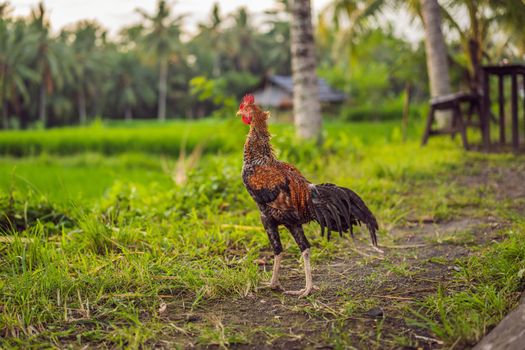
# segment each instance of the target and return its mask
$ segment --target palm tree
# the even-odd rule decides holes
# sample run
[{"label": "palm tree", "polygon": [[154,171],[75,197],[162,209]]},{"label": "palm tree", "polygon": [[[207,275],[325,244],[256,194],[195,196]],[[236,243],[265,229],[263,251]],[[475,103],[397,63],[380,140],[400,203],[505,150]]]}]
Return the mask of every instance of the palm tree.
[{"label": "palm tree", "polygon": [[[427,66],[430,86],[430,92],[433,97],[445,95],[451,93],[450,83],[447,50],[441,26],[441,8],[437,0],[420,0],[421,12],[425,30],[425,42]],[[451,115],[448,113],[440,113],[435,116],[439,126],[444,127],[449,126],[451,122]]]},{"label": "palm tree", "polygon": [[208,23],[199,23],[199,32],[192,40],[195,45],[194,49],[201,49],[199,53],[201,57],[204,56],[212,61],[211,66],[211,75],[215,78],[221,77],[222,69],[222,64],[221,59],[225,51],[225,46],[221,37],[222,35],[222,29],[223,19],[220,13],[220,8],[218,3],[214,3]]},{"label": "palm tree", "polygon": [[143,44],[145,40],[144,37],[145,27],[141,24],[133,24],[133,25],[125,27],[120,30],[118,34],[118,39],[117,43],[118,47],[127,50],[136,50],[139,55],[143,53],[139,46]]},{"label": "palm tree", "polygon": [[87,108],[89,100],[93,98],[96,94],[98,89],[97,87],[102,80],[101,76],[105,73],[106,66],[101,64],[103,57],[100,51],[100,46],[105,40],[106,33],[102,27],[97,23],[92,21],[80,21],[71,28],[63,32],[62,36],[69,37],[73,54],[74,66],[73,64],[74,85],[73,89],[76,94],[79,118],[81,124],[85,124],[87,120],[88,112]]},{"label": "palm tree", "polygon": [[291,52],[293,83],[293,96],[294,120],[298,136],[302,138],[321,140],[321,135],[322,119],[321,115],[316,70],[315,46],[313,34],[313,29],[311,17],[310,0],[293,0],[291,6]]},{"label": "palm tree", "polygon": [[77,60],[80,52],[76,52],[73,46],[74,40],[74,35],[68,31],[62,30],[51,42],[51,51],[54,56],[58,58],[59,65],[58,69],[52,68],[53,88],[53,93],[47,96],[47,113],[53,116],[54,122],[74,122],[78,119],[79,113],[77,105],[78,97],[78,69],[81,62]]},{"label": "palm tree", "polygon": [[142,100],[147,104],[155,98],[155,93],[151,87],[147,83],[147,74],[144,67],[141,63],[138,53],[130,50],[125,52],[117,52],[113,53],[112,58],[113,63],[111,73],[113,78],[107,83],[111,84],[110,90],[116,93],[116,100],[120,109],[124,111],[124,116],[126,121],[131,121],[133,118],[133,110]]},{"label": "palm tree", "polygon": [[225,30],[222,36],[224,46],[222,50],[224,55],[231,64],[229,68],[234,70],[248,72],[246,71],[254,72],[259,71],[263,66],[262,62],[265,58],[266,53],[262,49],[262,37],[254,26],[249,12],[243,6],[230,15],[233,20],[233,25]]},{"label": "palm tree", "polygon": [[523,28],[525,24],[524,14],[525,10],[525,3],[520,0],[508,0],[504,1],[496,0],[447,0],[442,8],[445,21],[459,36],[463,51],[467,59],[467,65],[469,84],[472,91],[479,92],[481,88],[481,65],[485,59],[499,59],[503,52],[507,48],[510,40],[514,39],[517,44],[523,41]]},{"label": "palm tree", "polygon": [[290,48],[290,23],[289,21],[290,7],[288,0],[278,0],[274,8],[265,12],[267,19],[264,23],[271,28],[264,35],[265,42],[263,42],[265,55],[264,66],[264,70],[267,74],[269,72],[274,74],[291,75],[291,60],[289,46]]},{"label": "palm tree", "polygon": [[[10,21],[0,16],[0,58],[0,104],[2,111],[2,127],[6,130],[9,126],[9,103],[16,111],[20,111],[20,100],[29,102],[30,98],[27,82],[37,82],[39,78],[36,72],[29,67],[30,62],[34,56],[34,48],[37,42],[37,37],[27,27],[23,20]],[[0,7],[0,14],[4,13],[8,9],[5,7]]]},{"label": "palm tree", "polygon": [[62,58],[58,47],[58,43],[54,42],[49,36],[49,21],[47,17],[45,8],[42,2],[31,12],[31,25],[33,29],[38,37],[36,64],[36,69],[40,76],[39,99],[39,107],[38,114],[41,125],[45,128],[47,124],[47,116],[46,111],[47,101],[47,95],[53,92],[56,79],[60,79],[62,74],[59,70]]},{"label": "palm tree", "polygon": [[[508,0],[504,1],[496,0],[489,0],[490,5],[495,14],[495,19],[500,26],[500,28],[509,39],[503,43],[509,43],[512,45],[500,45],[499,49],[496,53],[499,59],[507,47],[512,47],[515,51],[514,56],[523,58],[525,55],[525,39],[523,35],[523,28],[525,28],[525,16],[522,15],[525,11],[525,3],[521,0]],[[512,52],[511,54],[508,56],[512,56]]]},{"label": "palm tree", "polygon": [[[2,122],[2,128],[6,130],[9,126],[9,122],[7,112],[6,89],[7,61],[7,56],[0,55],[0,107],[2,110],[1,114]],[[10,32],[9,32],[7,16],[6,16],[9,10],[7,2],[0,5],[0,46],[1,52],[7,52]]]},{"label": "palm tree", "polygon": [[[385,0],[332,0],[322,11],[319,17],[319,28],[320,38],[330,42],[329,45],[332,49],[332,55],[336,61],[340,61],[345,67],[348,62],[348,58],[351,54],[352,48],[354,46],[356,39],[364,34],[373,20],[382,10],[386,5]],[[333,26],[334,32],[328,30],[328,28]]]},{"label": "palm tree", "polygon": [[185,15],[178,16],[173,19],[170,9],[165,0],[159,0],[157,4],[157,9],[153,16],[140,9],[136,9],[149,24],[146,28],[147,32],[145,39],[145,44],[154,51],[157,57],[159,68],[158,93],[158,112],[157,116],[159,121],[164,121],[166,118],[166,106],[168,79],[169,60],[171,55],[180,45],[181,23]]}]

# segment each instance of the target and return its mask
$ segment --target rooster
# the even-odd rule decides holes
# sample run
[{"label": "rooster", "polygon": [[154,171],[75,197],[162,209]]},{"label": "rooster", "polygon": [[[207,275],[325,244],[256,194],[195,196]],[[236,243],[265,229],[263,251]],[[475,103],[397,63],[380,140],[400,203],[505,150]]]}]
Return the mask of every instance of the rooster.
[{"label": "rooster", "polygon": [[311,183],[293,166],[276,159],[271,145],[267,122],[270,112],[263,111],[256,105],[252,95],[245,95],[236,114],[250,127],[244,147],[244,160],[242,172],[243,183],[260,210],[261,220],[272,246],[275,255],[272,276],[268,286],[273,289],[280,290],[279,274],[283,248],[280,239],[278,227],[282,224],[289,230],[300,249],[303,260],[306,284],[304,289],[293,291],[284,291],[285,294],[303,297],[308,296],[314,288],[310,263],[310,244],[305,236],[302,225],[314,220],[320,225],[322,237],[326,233],[328,241],[332,230],[342,234],[349,231],[353,238],[353,226],[363,224],[367,226],[374,247],[378,247],[376,233],[378,226],[376,219],[360,197],[352,190],[329,183],[317,185]]}]

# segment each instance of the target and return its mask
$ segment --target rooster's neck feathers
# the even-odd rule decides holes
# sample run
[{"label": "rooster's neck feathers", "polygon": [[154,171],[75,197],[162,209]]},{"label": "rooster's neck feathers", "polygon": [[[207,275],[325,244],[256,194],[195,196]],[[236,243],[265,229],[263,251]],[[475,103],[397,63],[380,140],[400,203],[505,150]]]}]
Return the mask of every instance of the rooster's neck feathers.
[{"label": "rooster's neck feathers", "polygon": [[245,164],[252,164],[256,165],[267,164],[275,160],[273,149],[270,143],[271,136],[268,130],[267,120],[268,116],[268,112],[264,112],[257,108],[257,109],[253,111],[252,117],[252,121],[250,125],[250,130],[248,134],[244,148],[244,160]]}]

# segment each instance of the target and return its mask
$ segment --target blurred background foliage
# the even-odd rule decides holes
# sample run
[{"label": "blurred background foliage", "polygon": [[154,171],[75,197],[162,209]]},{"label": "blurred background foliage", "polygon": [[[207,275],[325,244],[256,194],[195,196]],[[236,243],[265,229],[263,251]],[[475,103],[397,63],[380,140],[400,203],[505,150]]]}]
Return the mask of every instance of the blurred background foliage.
[{"label": "blurred background foliage", "polygon": [[[160,0],[154,13],[136,9],[143,19],[111,36],[101,24],[94,21],[81,21],[62,28],[53,28],[49,20],[49,12],[43,3],[36,5],[28,17],[15,17],[9,2],[0,3],[0,114],[3,128],[34,128],[88,123],[98,118],[129,120],[135,119],[172,118],[196,119],[211,115],[222,117],[231,114],[239,97],[252,89],[266,74],[290,75],[290,45],[288,4],[286,0],[276,1],[274,7],[263,14],[255,14],[242,7],[231,13],[222,13],[219,4],[213,5],[208,18],[190,31],[185,23],[186,15],[177,12],[177,5]],[[423,31],[419,1],[332,0],[316,19],[316,36],[319,75],[348,95],[348,101],[327,113],[332,117],[347,120],[385,120],[401,118],[404,96],[410,91],[413,104],[426,101],[428,93],[424,47],[421,34],[410,38],[399,30]],[[450,0],[441,2],[454,90],[468,89],[474,77],[468,43],[476,41],[481,62],[523,61],[525,53],[522,10],[525,5],[519,1],[495,1]],[[163,115],[158,111],[164,99],[166,110]],[[419,115],[419,108],[414,108],[411,113]]]}]

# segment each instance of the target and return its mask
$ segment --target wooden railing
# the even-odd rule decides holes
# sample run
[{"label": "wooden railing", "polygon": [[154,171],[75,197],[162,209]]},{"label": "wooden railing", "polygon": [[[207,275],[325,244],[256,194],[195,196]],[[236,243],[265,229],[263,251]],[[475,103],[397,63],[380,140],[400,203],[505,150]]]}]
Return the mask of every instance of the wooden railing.
[{"label": "wooden railing", "polygon": [[[519,107],[518,103],[519,97],[519,92],[518,77],[522,76],[522,88],[525,94],[525,65],[517,64],[511,64],[507,65],[487,65],[482,67],[483,73],[482,91],[481,112],[481,123],[483,147],[487,150],[492,149],[491,136],[491,122],[491,108],[490,87],[490,76],[494,75],[498,77],[498,104],[499,118],[497,118],[499,129],[499,144],[504,147],[507,143],[506,128],[505,105],[505,98],[504,79],[509,76],[511,80],[511,134],[512,146],[515,151],[519,151],[520,143],[519,116]],[[524,97],[522,116],[525,124],[525,99]],[[522,131],[525,139],[525,127]]]}]

